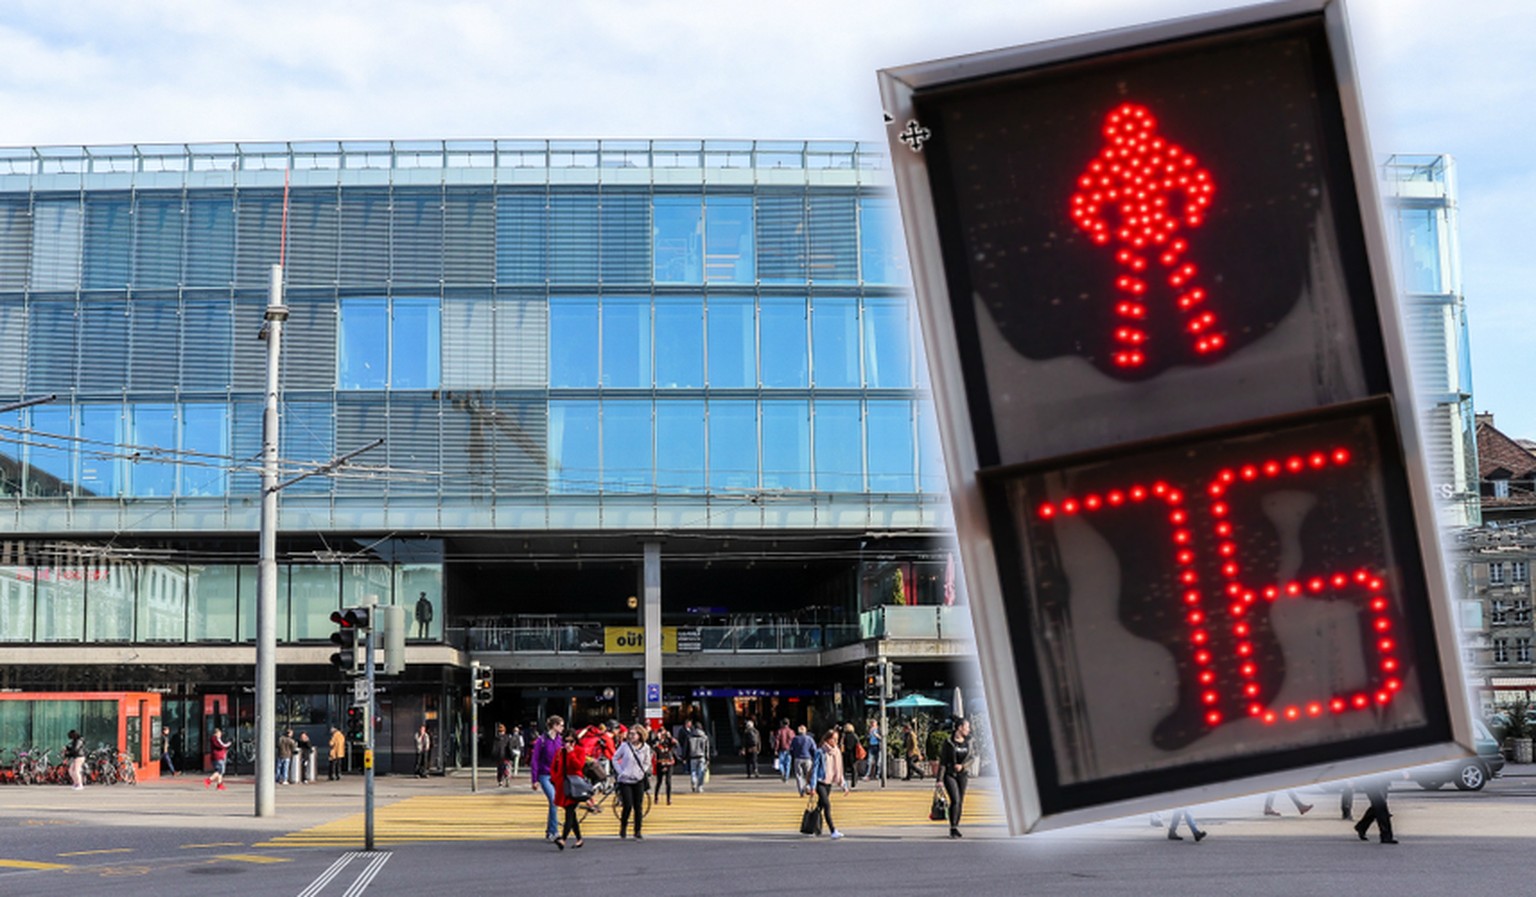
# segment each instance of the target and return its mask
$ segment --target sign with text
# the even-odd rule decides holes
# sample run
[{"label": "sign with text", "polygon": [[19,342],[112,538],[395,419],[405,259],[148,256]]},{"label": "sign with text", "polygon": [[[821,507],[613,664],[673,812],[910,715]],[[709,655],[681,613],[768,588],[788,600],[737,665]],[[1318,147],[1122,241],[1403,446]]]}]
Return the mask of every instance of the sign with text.
[{"label": "sign with text", "polygon": [[1012,829],[1027,831],[1453,756],[1471,740],[1405,361],[1341,7],[1333,0],[1290,1],[881,72],[897,178],[994,731]]}]

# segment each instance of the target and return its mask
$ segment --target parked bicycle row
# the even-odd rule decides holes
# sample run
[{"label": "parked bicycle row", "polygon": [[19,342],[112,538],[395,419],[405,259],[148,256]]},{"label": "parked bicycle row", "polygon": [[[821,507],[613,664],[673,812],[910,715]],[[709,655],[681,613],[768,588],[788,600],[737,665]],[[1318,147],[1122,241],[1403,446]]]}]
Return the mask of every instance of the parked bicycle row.
[{"label": "parked bicycle row", "polygon": [[29,748],[0,749],[0,784],[58,784],[81,788],[88,784],[137,784],[135,767],[128,755],[103,744],[88,752],[78,734],[72,731],[69,742],[61,752],[63,759],[56,763],[52,758],[53,750]]}]

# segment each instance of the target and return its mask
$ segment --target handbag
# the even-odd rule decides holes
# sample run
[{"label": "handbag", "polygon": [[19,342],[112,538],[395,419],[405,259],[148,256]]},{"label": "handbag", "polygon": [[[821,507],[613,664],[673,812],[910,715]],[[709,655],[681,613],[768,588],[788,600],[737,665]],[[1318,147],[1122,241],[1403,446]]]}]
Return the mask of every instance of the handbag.
[{"label": "handbag", "polygon": [[564,791],[567,799],[577,802],[585,802],[591,799],[595,793],[592,784],[583,775],[567,775],[564,779]]},{"label": "handbag", "polygon": [[819,835],[822,831],[822,819],[819,809],[819,800],[813,795],[803,812],[800,827],[800,833],[807,835]]},{"label": "handbag", "polygon": [[602,782],[607,778],[607,774],[602,764],[595,759],[588,759],[583,767],[582,776],[592,782]]},{"label": "handbag", "polygon": [[935,787],[930,810],[929,819],[933,821],[947,821],[948,815],[948,801],[947,794],[943,788],[942,781],[935,783]]}]

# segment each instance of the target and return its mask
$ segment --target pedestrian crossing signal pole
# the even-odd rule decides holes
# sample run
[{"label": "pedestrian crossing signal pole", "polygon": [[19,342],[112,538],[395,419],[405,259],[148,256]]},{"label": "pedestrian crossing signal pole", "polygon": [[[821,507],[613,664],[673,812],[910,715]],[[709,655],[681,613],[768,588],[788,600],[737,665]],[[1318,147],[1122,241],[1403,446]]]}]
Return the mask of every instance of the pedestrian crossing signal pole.
[{"label": "pedestrian crossing signal pole", "polygon": [[479,661],[472,662],[470,673],[471,677],[471,793],[478,793],[478,714],[480,703],[478,689],[481,674]]},{"label": "pedestrian crossing signal pole", "polygon": [[888,660],[882,656],[879,660],[878,680],[879,684],[879,719],[880,741],[874,758],[878,765],[880,783],[882,788],[886,787],[887,771],[888,762],[886,758],[889,744],[889,733],[887,729],[887,690],[885,686],[887,679]]}]

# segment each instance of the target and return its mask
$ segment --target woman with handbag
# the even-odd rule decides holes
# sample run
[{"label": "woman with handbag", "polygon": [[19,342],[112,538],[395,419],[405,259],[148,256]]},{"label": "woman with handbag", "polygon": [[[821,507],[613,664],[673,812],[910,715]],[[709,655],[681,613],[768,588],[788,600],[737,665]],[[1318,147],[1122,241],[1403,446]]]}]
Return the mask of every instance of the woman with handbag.
[{"label": "woman with handbag", "polygon": [[845,795],[850,789],[845,776],[842,754],[839,743],[839,730],[834,727],[826,732],[814,758],[812,780],[815,784],[816,805],[823,817],[831,838],[839,839],[844,836],[836,829],[831,812],[831,792],[834,787],[840,787]]},{"label": "woman with handbag", "polygon": [[663,729],[658,732],[655,746],[653,752],[656,777],[653,800],[659,803],[664,785],[666,790],[666,804],[672,805],[672,775],[676,760],[676,743],[670,733]]},{"label": "woman with handbag", "polygon": [[967,764],[970,758],[971,746],[970,740],[971,728],[969,721],[961,718],[957,723],[952,737],[941,746],[940,753],[940,765],[943,787],[947,795],[949,808],[950,838],[962,838],[959,826],[963,809],[963,802],[968,780]]},{"label": "woman with handbag", "polygon": [[651,748],[645,743],[643,726],[637,725],[628,730],[626,739],[615,751],[614,760],[618,794],[622,806],[619,829],[619,838],[625,839],[631,812],[634,818],[634,840],[643,840],[641,825],[644,813],[644,800],[647,789],[646,777],[651,766],[652,758]]},{"label": "woman with handbag", "polygon": [[591,784],[582,774],[588,758],[578,743],[575,733],[565,732],[563,738],[563,747],[556,755],[551,767],[550,776],[556,804],[564,809],[564,823],[561,836],[553,841],[559,850],[565,850],[567,838],[573,834],[576,840],[571,846],[576,849],[584,846],[576,808],[591,799],[593,792]]}]

